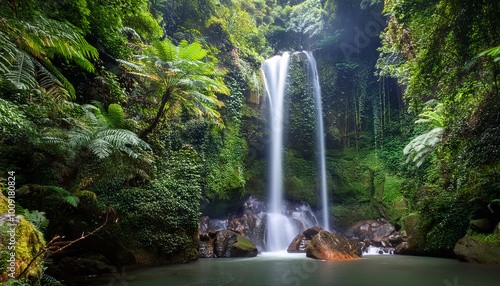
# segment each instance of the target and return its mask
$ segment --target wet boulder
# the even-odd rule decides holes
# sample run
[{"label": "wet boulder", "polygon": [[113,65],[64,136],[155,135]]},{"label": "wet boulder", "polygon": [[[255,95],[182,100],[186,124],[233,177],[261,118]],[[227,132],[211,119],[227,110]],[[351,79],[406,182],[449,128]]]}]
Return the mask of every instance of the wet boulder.
[{"label": "wet boulder", "polygon": [[203,216],[199,218],[198,233],[201,239],[202,236],[208,236],[208,237],[212,236],[212,238],[215,234],[215,231],[212,225],[210,218],[207,216]]},{"label": "wet boulder", "polygon": [[394,254],[398,254],[403,255],[408,254],[410,253],[409,248],[408,242],[405,241],[399,244],[395,247]]},{"label": "wet boulder", "polygon": [[244,217],[237,218],[232,220],[228,229],[238,232],[241,235],[249,239],[254,242],[256,246],[260,249],[265,249],[265,222],[257,216],[250,212],[247,212]]},{"label": "wet boulder", "polygon": [[215,256],[214,249],[214,240],[201,241],[200,239],[199,248],[199,258],[212,258]]},{"label": "wet boulder", "polygon": [[310,240],[317,234],[321,231],[323,230],[323,228],[319,226],[316,226],[309,228],[304,231],[303,234],[306,238],[306,239]]},{"label": "wet boulder", "polygon": [[395,232],[395,227],[391,224],[383,220],[364,220],[366,221],[361,221],[352,226],[346,233],[346,237],[352,238],[355,237],[362,241],[366,239],[370,239],[371,240],[376,237],[384,237],[389,236]]},{"label": "wet boulder", "polygon": [[223,258],[240,257],[252,257],[257,256],[258,250],[254,243],[249,239],[233,231],[229,230],[223,230],[217,232],[216,237],[214,243],[214,249],[215,257]]},{"label": "wet boulder", "polygon": [[309,246],[310,240],[307,239],[305,235],[301,234],[300,234],[296,236],[290,244],[287,250],[288,253],[306,253],[307,248],[308,244]]},{"label": "wet boulder", "polygon": [[350,260],[359,258],[362,254],[360,246],[357,242],[352,241],[340,235],[336,234],[323,230],[322,230],[314,236],[311,241],[307,247],[306,256],[312,258],[329,261],[337,261]]}]

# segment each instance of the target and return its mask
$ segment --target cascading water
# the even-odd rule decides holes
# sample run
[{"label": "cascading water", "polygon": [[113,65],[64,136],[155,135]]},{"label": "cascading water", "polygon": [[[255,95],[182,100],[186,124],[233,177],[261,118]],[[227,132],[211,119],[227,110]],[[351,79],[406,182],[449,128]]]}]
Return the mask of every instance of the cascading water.
[{"label": "cascading water", "polygon": [[297,229],[293,222],[287,217],[283,205],[283,179],[282,175],[283,149],[283,116],[285,89],[288,71],[290,55],[285,53],[281,56],[276,56],[265,61],[262,68],[264,75],[266,89],[270,103],[270,143],[271,145],[269,157],[269,192],[270,196],[268,205],[267,220],[267,241],[268,251],[278,251],[286,249],[288,245],[297,233]]},{"label": "cascading water", "polygon": [[311,52],[304,51],[304,53],[307,57],[308,61],[308,67],[309,77],[312,82],[313,91],[316,103],[316,127],[317,137],[316,141],[318,161],[321,198],[323,225],[324,230],[329,230],[328,199],[327,193],[326,172],[325,146],[322,107],[322,100],[316,61]]},{"label": "cascading water", "polygon": [[[288,211],[283,200],[283,134],[283,125],[285,89],[288,73],[290,57],[289,53],[285,53],[281,56],[276,56],[265,61],[262,67],[269,103],[270,117],[269,115],[270,126],[269,179],[269,199],[267,213],[267,251],[283,251],[298,233],[318,223],[313,214],[306,218],[304,214],[313,213],[300,208]],[[329,229],[326,177],[324,130],[322,118],[322,111],[321,94],[316,62],[311,52],[304,52],[308,60],[308,72],[316,102],[317,134],[319,177],[321,184],[321,200],[322,204],[323,228]]]}]

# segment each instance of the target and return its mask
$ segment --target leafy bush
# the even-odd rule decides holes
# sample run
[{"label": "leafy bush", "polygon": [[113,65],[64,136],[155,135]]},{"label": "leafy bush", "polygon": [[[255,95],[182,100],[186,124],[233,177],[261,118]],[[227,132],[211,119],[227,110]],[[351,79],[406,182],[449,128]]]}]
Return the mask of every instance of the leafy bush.
[{"label": "leafy bush", "polygon": [[196,251],[197,244],[196,237],[199,213],[198,209],[201,196],[201,181],[200,172],[201,166],[196,153],[190,146],[184,146],[178,151],[172,152],[166,160],[160,163],[158,179],[151,181],[147,186],[141,187],[118,189],[103,189],[100,195],[102,201],[116,209],[122,217],[125,225],[136,235],[139,241],[128,241],[135,246],[145,247],[167,257],[181,257],[179,262],[192,259],[193,251]]}]

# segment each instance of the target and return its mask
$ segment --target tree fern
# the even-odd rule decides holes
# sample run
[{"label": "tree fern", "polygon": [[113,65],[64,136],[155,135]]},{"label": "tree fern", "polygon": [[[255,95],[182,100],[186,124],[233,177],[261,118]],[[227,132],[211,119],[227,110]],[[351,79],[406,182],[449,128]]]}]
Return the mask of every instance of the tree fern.
[{"label": "tree fern", "polygon": [[403,150],[404,155],[407,156],[407,163],[411,160],[418,166],[422,165],[426,158],[433,152],[440,142],[444,133],[445,121],[444,107],[442,104],[438,104],[432,109],[429,108],[419,115],[420,119],[414,122],[417,124],[428,124],[432,129],[414,138]]},{"label": "tree fern", "polygon": [[[90,72],[94,71],[94,65],[88,60],[98,58],[98,51],[84,40],[75,27],[68,24],[47,18],[41,15],[36,15],[21,19],[17,18],[2,18],[2,25],[0,25],[0,77],[4,77],[20,89],[29,89],[42,88],[50,91],[60,99],[63,91],[52,87],[56,85],[68,91],[70,95],[74,96],[74,88],[52,63],[51,58],[58,55],[77,64],[84,69]],[[40,80],[44,83],[39,84]]]},{"label": "tree fern", "polygon": [[213,62],[207,61],[202,61],[207,55],[207,51],[198,43],[187,44],[184,40],[177,47],[167,39],[161,42],[154,42],[152,46],[146,46],[144,55],[134,56],[135,62],[119,61],[131,70],[130,74],[151,79],[158,84],[151,86],[155,89],[154,94],[161,94],[160,103],[156,116],[143,132],[141,137],[152,131],[157,125],[161,117],[165,116],[165,106],[173,106],[180,103],[195,115],[207,117],[222,128],[224,125],[216,108],[222,106],[222,102],[217,99],[216,93],[229,94],[229,90],[221,78],[223,72],[219,71]]}]

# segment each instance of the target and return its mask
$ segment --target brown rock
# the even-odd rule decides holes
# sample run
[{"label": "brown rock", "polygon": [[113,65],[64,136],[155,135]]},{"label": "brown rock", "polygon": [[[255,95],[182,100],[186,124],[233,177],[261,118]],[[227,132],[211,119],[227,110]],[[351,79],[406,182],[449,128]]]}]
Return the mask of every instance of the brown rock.
[{"label": "brown rock", "polygon": [[396,246],[394,252],[395,254],[399,254],[403,255],[408,254],[410,253],[409,249],[409,245],[408,242],[405,241]]},{"label": "brown rock", "polygon": [[314,236],[307,248],[306,256],[312,258],[324,260],[329,261],[337,261],[350,260],[359,258],[362,254],[361,249],[358,243],[350,240],[340,235],[336,234],[327,231],[321,230],[318,234]]},{"label": "brown rock", "polygon": [[315,226],[305,230],[303,233],[303,234],[306,238],[306,239],[310,240],[317,234],[324,229],[321,228],[323,227],[317,226]]},{"label": "brown rock", "polygon": [[310,241],[310,240],[307,239],[305,235],[299,234],[294,239],[290,244],[287,250],[288,253],[305,253],[308,245],[309,245]]}]

